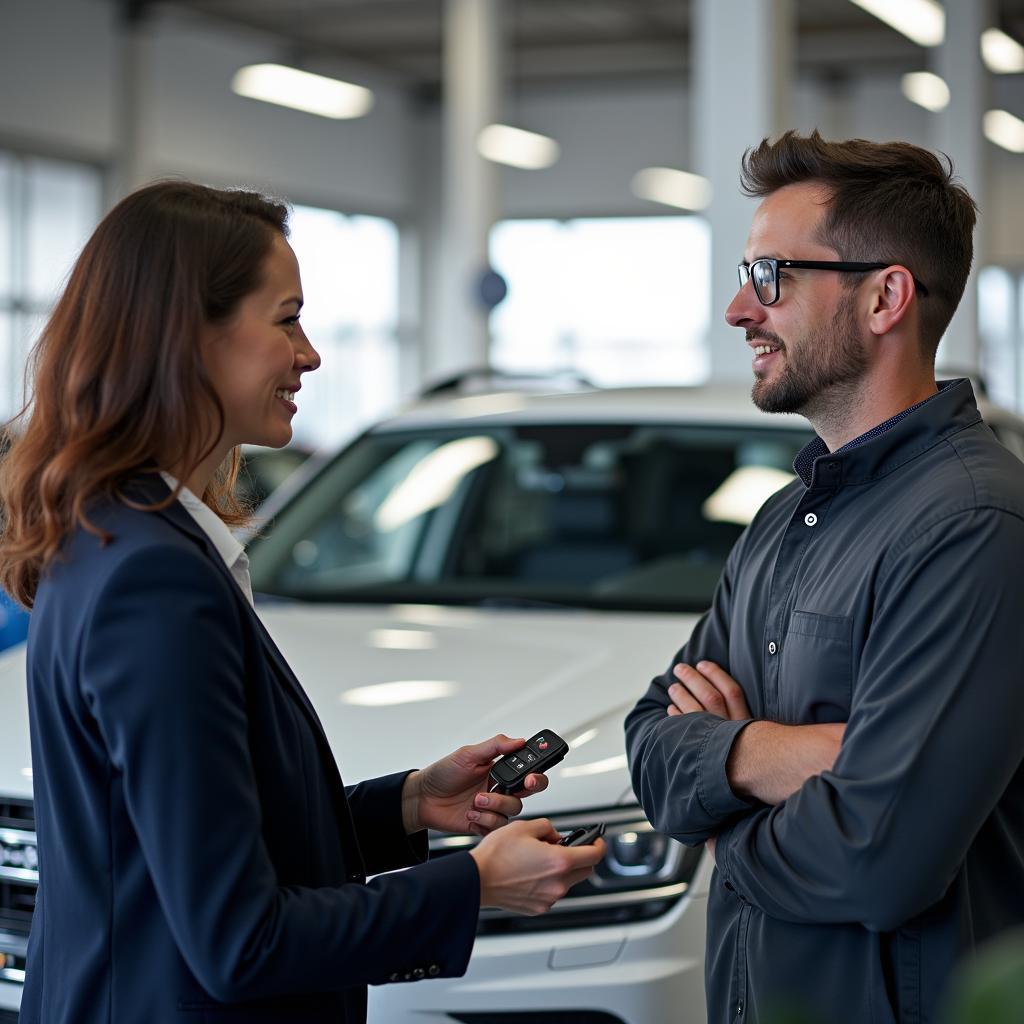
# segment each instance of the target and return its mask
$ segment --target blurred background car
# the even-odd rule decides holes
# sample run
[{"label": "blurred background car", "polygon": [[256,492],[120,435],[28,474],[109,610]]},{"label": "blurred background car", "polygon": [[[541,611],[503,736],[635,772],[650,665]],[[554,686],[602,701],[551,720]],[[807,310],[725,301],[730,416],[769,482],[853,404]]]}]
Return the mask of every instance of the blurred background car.
[{"label": "blurred background car", "polygon": [[285,448],[277,449],[243,446],[242,460],[235,491],[245,504],[255,509],[300,466],[313,454],[310,448],[295,443]]}]

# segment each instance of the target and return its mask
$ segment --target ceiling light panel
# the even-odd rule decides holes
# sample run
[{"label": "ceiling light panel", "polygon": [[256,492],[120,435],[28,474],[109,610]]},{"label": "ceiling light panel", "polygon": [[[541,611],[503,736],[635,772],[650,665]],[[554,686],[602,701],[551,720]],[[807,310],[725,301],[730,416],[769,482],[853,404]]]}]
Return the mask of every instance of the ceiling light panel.
[{"label": "ceiling light panel", "polygon": [[350,119],[365,116],[373,106],[373,93],[365,87],[278,64],[260,64],[243,67],[236,72],[231,81],[231,89],[239,95],[334,119]]},{"label": "ceiling light panel", "polygon": [[945,9],[935,0],[850,0],[856,5],[879,19],[920,45],[927,47],[933,47],[942,44],[945,32]]},{"label": "ceiling light panel", "polygon": [[687,210],[701,210],[709,206],[712,196],[711,182],[701,176],[677,169],[662,167],[652,167],[637,172],[631,180],[631,189],[633,194],[640,198]]},{"label": "ceiling light panel", "polygon": [[941,77],[929,72],[914,72],[903,75],[901,81],[901,87],[903,94],[908,100],[933,112],[943,110],[950,103],[950,92],[947,84]]},{"label": "ceiling light panel", "polygon": [[1005,74],[1024,72],[1024,48],[1015,40],[999,29],[991,28],[981,34],[981,47],[983,59],[988,69],[994,73]]},{"label": "ceiling light panel", "polygon": [[983,130],[987,139],[993,143],[1009,151],[1016,153],[1024,153],[1024,121],[1007,111],[998,109],[986,112],[983,121]]},{"label": "ceiling light panel", "polygon": [[554,164],[560,156],[560,147],[554,139],[540,134],[501,124],[492,124],[485,127],[478,136],[477,147],[481,156],[494,162],[522,169],[544,169]]}]

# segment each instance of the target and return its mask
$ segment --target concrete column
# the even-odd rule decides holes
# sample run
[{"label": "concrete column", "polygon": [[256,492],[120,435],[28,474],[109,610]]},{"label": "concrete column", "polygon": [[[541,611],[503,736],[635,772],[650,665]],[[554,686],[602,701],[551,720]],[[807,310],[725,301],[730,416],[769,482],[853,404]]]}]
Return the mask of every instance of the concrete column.
[{"label": "concrete column", "polygon": [[485,366],[489,361],[488,313],[476,295],[477,280],[488,265],[487,243],[489,230],[499,215],[500,168],[478,155],[476,144],[480,129],[500,118],[502,83],[502,0],[446,0],[442,129],[442,258],[437,279],[438,294],[437,317],[425,333],[426,349],[423,368],[427,380],[469,367]]},{"label": "concrete column", "polygon": [[932,70],[946,81],[951,95],[949,106],[934,116],[931,145],[952,158],[956,172],[981,208],[976,236],[974,267],[963,298],[939,349],[937,363],[940,368],[975,370],[980,364],[977,293],[977,268],[987,262],[987,219],[993,215],[988,203],[990,189],[987,162],[988,144],[983,135],[982,117],[989,106],[989,74],[983,64],[980,51],[980,36],[984,30],[996,24],[992,0],[945,3],[946,28],[944,43],[932,51]]},{"label": "concrete column", "polygon": [[712,380],[751,380],[750,354],[739,331],[726,325],[723,314],[738,286],[735,266],[741,260],[756,201],[743,197],[738,188],[740,160],[746,149],[788,128],[789,98],[795,40],[795,23],[792,0],[697,0],[692,5],[694,20],[693,42],[694,90],[694,149],[697,172],[710,179],[715,194],[706,213],[711,227],[712,311],[709,336]]},{"label": "concrete column", "polygon": [[146,69],[149,63],[149,0],[125,0],[121,5],[119,24],[119,65],[117,71],[117,93],[118,153],[112,184],[110,200],[115,202],[144,183],[143,158],[143,140],[145,81]]}]

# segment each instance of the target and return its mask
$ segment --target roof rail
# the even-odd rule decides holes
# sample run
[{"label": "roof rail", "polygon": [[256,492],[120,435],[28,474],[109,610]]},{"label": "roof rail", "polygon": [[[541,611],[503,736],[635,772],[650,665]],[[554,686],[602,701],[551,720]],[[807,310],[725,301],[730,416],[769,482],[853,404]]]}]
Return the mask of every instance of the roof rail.
[{"label": "roof rail", "polygon": [[429,397],[452,391],[473,390],[472,385],[476,385],[476,390],[486,390],[498,387],[508,388],[517,385],[530,389],[540,386],[564,388],[594,388],[593,383],[573,370],[566,370],[543,373],[513,372],[498,370],[491,367],[474,367],[427,385],[420,393],[420,397]]}]

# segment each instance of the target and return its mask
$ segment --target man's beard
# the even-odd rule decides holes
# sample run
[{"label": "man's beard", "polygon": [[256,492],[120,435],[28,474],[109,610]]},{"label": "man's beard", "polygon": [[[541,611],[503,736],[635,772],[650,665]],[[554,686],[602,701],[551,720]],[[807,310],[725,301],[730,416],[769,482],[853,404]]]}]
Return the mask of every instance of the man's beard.
[{"label": "man's beard", "polygon": [[[808,413],[814,411],[831,391],[848,394],[863,377],[868,369],[868,359],[854,326],[854,297],[852,293],[842,299],[830,323],[801,339],[798,348],[798,361],[791,361],[787,346],[784,365],[780,374],[773,380],[761,379],[755,381],[751,394],[753,402],[763,411],[771,413]],[[774,335],[766,339],[785,345],[781,338]],[[753,337],[766,337],[755,331]]]}]

